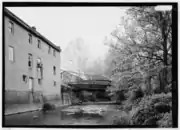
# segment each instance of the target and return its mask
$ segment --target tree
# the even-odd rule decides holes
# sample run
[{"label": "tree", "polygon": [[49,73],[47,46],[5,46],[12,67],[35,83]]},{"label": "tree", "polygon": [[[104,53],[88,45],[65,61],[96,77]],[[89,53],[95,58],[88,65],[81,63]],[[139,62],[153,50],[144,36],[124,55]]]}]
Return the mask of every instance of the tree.
[{"label": "tree", "polygon": [[[172,37],[172,33],[171,26],[172,20],[171,11],[161,12],[156,11],[154,7],[149,7],[133,7],[127,10],[128,17],[125,19],[123,21],[118,28],[111,33],[112,37],[116,39],[116,41],[111,40],[108,44],[113,52],[109,55],[112,55],[111,66],[114,69],[111,69],[112,75],[114,77],[119,77],[115,80],[123,79],[127,79],[132,84],[128,85],[134,84],[134,81],[139,80],[146,83],[148,93],[151,93],[151,80],[153,76],[158,74],[156,73],[160,71],[159,79],[160,79],[160,87],[162,91],[167,84],[167,71],[166,67],[171,64],[172,55],[171,53]],[[139,76],[132,76],[137,74],[138,72]],[[121,31],[124,30],[124,32]]]}]

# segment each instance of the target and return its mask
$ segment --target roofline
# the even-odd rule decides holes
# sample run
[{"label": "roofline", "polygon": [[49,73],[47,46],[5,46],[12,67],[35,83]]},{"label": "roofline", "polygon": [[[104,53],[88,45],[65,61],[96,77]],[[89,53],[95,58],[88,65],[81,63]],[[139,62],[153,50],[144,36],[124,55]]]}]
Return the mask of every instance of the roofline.
[{"label": "roofline", "polygon": [[57,46],[54,44],[49,40],[42,35],[37,31],[36,31],[21,19],[14,14],[6,8],[4,8],[3,11],[4,15],[7,16],[12,19],[17,23],[33,34],[37,37],[41,39],[49,45],[55,49],[59,52],[61,52],[61,50],[60,46]]},{"label": "roofline", "polygon": [[79,78],[84,79],[80,76],[78,75],[80,74],[76,73],[77,72],[63,70],[63,71],[60,72],[60,74],[62,74],[66,72],[70,74]]},{"label": "roofline", "polygon": [[[80,74],[77,72],[66,70],[60,69],[63,70],[59,73],[69,72],[67,73],[76,74]],[[82,73],[81,72],[81,74],[82,74]]]}]

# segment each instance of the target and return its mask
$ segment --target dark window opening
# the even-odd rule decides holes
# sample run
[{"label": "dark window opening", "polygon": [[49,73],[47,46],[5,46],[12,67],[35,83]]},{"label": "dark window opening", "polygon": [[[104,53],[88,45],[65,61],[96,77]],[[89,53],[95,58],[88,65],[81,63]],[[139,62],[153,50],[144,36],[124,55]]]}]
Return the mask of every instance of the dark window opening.
[{"label": "dark window opening", "polygon": [[33,62],[32,54],[28,54],[28,64],[29,68],[32,68],[32,63],[33,65],[32,61]]},{"label": "dark window opening", "polygon": [[54,65],[53,70],[53,74],[56,75],[56,67]]},{"label": "dark window opening", "polygon": [[43,77],[43,65],[40,58],[38,58],[37,61],[37,72],[38,78],[42,79]]},{"label": "dark window opening", "polygon": [[54,86],[56,86],[56,81],[54,81]]},{"label": "dark window opening", "polygon": [[9,21],[9,28],[8,26],[10,33],[12,33],[13,35],[14,31],[14,25],[12,21]]},{"label": "dark window opening", "polygon": [[22,77],[24,83],[27,83],[27,77],[28,76],[24,75]]},{"label": "dark window opening", "polygon": [[41,41],[39,39],[38,42],[37,46],[40,50],[41,48]]},{"label": "dark window opening", "polygon": [[29,34],[29,44],[32,44],[32,36],[33,35]]},{"label": "dark window opening", "polygon": [[38,79],[38,84],[41,85],[42,83],[42,79]]}]

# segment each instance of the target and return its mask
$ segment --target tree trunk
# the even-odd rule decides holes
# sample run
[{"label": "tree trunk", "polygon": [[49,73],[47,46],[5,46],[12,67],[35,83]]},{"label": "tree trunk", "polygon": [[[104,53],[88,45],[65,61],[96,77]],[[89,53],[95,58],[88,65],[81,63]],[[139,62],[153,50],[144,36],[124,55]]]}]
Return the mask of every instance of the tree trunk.
[{"label": "tree trunk", "polygon": [[[164,92],[164,89],[167,84],[167,70],[166,66],[167,68],[168,62],[168,56],[167,41],[167,35],[169,34],[166,34],[167,26],[167,22],[165,18],[166,16],[163,17],[163,12],[161,12],[160,15],[160,20],[161,26],[160,24],[161,28],[162,38],[163,39],[162,43],[163,47],[163,63],[165,67],[165,68],[164,68],[159,72],[160,86],[161,91]],[[167,12],[164,12],[164,15],[166,15],[165,13]]]},{"label": "tree trunk", "polygon": [[165,91],[165,87],[167,84],[167,79],[166,81],[167,77],[167,68],[164,68],[160,70],[159,75],[160,88],[161,92],[164,92]]}]

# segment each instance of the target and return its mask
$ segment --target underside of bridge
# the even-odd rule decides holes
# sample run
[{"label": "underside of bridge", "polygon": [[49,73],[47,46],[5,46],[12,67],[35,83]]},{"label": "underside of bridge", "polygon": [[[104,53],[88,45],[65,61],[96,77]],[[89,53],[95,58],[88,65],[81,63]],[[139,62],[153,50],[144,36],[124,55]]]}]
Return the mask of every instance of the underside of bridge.
[{"label": "underside of bridge", "polygon": [[83,102],[89,102],[89,101],[93,102],[100,101],[108,101],[110,100],[110,96],[109,98],[108,95],[106,91],[106,88],[111,85],[111,82],[109,81],[98,81],[86,80],[81,82],[75,83],[69,83],[69,86],[71,86],[74,97],[75,97],[82,101]]}]

